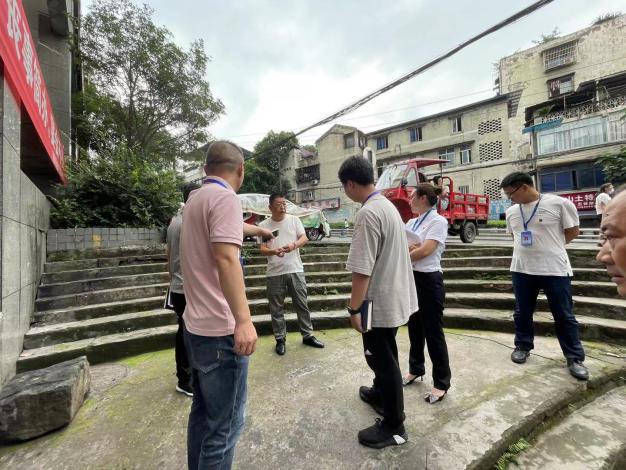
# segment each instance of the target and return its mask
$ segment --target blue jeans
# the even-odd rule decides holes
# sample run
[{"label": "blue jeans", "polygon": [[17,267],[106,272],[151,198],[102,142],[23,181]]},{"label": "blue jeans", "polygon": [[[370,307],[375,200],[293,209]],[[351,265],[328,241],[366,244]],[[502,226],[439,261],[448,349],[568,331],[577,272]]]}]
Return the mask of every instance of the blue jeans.
[{"label": "blue jeans", "polygon": [[547,298],[554,321],[556,334],[565,358],[584,361],[585,355],[584,350],[579,338],[578,323],[573,314],[573,304],[571,290],[571,278],[567,276],[550,276],[530,275],[522,273],[512,272],[512,279],[516,302],[514,315],[515,331],[515,345],[526,350],[532,350],[534,346],[533,315],[535,311],[539,291],[543,290]]},{"label": "blue jeans", "polygon": [[195,335],[185,330],[185,342],[192,371],[192,386],[194,394],[188,424],[188,465],[190,470],[203,470],[207,469],[224,470],[231,469],[235,445],[243,428],[247,388],[248,357],[234,354],[234,336],[208,337]]}]

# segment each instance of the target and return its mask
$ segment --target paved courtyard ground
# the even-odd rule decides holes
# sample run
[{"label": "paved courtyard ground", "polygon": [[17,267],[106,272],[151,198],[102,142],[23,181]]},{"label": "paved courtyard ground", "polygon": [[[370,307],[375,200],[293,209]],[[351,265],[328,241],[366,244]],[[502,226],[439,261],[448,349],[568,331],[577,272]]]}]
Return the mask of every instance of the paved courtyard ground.
[{"label": "paved courtyard ground", "polygon": [[[445,400],[437,405],[427,405],[421,395],[432,385],[429,379],[406,388],[405,399],[409,444],[380,451],[364,448],[357,443],[356,432],[374,422],[376,414],[358,398],[358,386],[370,383],[372,376],[364,361],[359,336],[349,329],[318,332],[318,337],[327,343],[326,349],[318,350],[303,346],[297,334],[289,334],[287,356],[279,357],[273,353],[273,338],[263,337],[251,361],[247,426],[237,448],[235,469],[354,469],[423,469],[450,469],[470,467],[500,448],[510,433],[518,432],[565,396],[584,396],[586,386],[568,375],[555,338],[537,338],[535,354],[525,366],[514,365],[509,361],[511,334],[447,330],[454,384]],[[186,423],[191,400],[175,391],[174,358],[172,349],[92,367],[92,390],[89,398],[71,425],[65,429],[24,444],[0,448],[0,469],[185,469]],[[623,375],[626,350],[586,342],[592,383]],[[404,371],[409,343],[406,329],[399,329],[398,339]]]}]

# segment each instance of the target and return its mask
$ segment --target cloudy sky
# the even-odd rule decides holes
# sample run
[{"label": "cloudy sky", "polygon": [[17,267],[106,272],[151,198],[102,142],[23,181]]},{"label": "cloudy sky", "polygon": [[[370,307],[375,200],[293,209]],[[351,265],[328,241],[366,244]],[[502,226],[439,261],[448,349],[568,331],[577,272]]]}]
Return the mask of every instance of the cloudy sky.
[{"label": "cloudy sky", "polygon": [[[201,37],[212,60],[207,73],[213,93],[225,103],[226,113],[210,130],[217,138],[228,138],[249,149],[270,130],[299,130],[428,61],[477,33],[531,4],[535,0],[393,0],[235,0],[231,1],[203,0],[143,0],[154,9],[156,22],[165,25],[173,34],[177,42],[184,46]],[[626,0],[556,0],[544,8],[465,49],[452,58],[369,103],[338,122],[355,126],[366,132],[493,96],[493,65],[500,58],[533,45],[532,41],[558,27],[563,35],[590,25],[601,14],[618,11],[626,12]],[[300,138],[301,143],[313,143],[329,126],[312,129]],[[85,12],[93,0],[83,2]]]}]

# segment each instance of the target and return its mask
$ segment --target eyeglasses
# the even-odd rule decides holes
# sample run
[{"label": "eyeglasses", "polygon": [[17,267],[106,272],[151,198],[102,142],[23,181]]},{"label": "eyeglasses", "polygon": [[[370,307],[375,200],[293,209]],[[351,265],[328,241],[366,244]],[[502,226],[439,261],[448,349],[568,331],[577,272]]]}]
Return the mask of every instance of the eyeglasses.
[{"label": "eyeglasses", "polygon": [[287,203],[285,202],[279,202],[278,203],[274,203],[272,204],[276,207],[287,207]]},{"label": "eyeglasses", "polygon": [[520,186],[511,192],[509,193],[505,193],[507,192],[503,191],[508,200],[509,199],[510,199],[512,195],[525,185],[522,185]]}]

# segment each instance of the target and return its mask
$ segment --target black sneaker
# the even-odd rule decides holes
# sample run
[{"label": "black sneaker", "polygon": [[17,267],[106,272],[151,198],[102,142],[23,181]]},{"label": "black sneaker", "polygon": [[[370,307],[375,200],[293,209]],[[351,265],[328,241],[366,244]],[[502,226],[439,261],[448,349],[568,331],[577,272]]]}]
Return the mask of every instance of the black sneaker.
[{"label": "black sneaker", "polygon": [[383,414],[383,407],[380,401],[378,395],[374,391],[372,387],[362,386],[359,389],[359,395],[362,400],[368,404],[373,408],[375,412],[382,416]]},{"label": "black sneaker", "polygon": [[281,339],[276,341],[276,345],[275,350],[277,354],[283,356],[286,352],[286,343],[285,339]]},{"label": "black sneaker", "polygon": [[193,392],[191,386],[178,383],[176,387],[176,391],[180,393],[182,393],[190,397],[193,397]]},{"label": "black sneaker", "polygon": [[375,424],[358,432],[358,437],[359,443],[365,446],[377,449],[381,449],[385,447],[404,444],[409,440],[403,424],[393,427],[388,426],[381,419],[377,418]]},{"label": "black sneaker", "polygon": [[585,380],[585,381],[589,379],[589,374],[587,369],[581,361],[573,359],[567,359],[567,364],[571,375],[576,378],[580,380]]},{"label": "black sneaker", "polygon": [[514,351],[511,354],[511,359],[514,363],[521,364],[525,363],[530,354],[530,351],[522,349],[523,348],[517,347],[516,347]]}]

